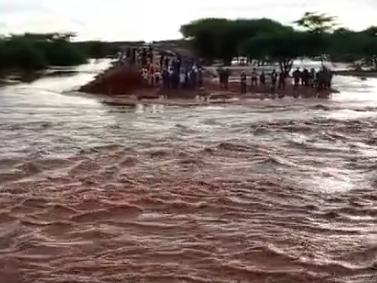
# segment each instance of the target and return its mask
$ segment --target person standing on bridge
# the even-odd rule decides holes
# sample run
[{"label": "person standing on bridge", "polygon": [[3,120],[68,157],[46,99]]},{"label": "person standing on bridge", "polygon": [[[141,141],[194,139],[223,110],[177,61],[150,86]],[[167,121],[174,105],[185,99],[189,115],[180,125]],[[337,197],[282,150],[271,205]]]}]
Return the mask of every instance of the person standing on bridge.
[{"label": "person standing on bridge", "polygon": [[258,75],[256,69],[257,68],[253,68],[253,70],[251,74],[251,87],[256,87],[257,85],[258,79]]},{"label": "person standing on bridge", "polygon": [[159,61],[160,69],[161,70],[165,69],[164,68],[164,62],[165,58],[164,55],[161,54],[160,57]]},{"label": "person standing on bridge", "polygon": [[198,87],[199,89],[203,87],[203,72],[201,66],[200,68],[199,66],[197,75],[198,77]]},{"label": "person standing on bridge", "polygon": [[259,77],[260,86],[261,84],[264,88],[266,85],[266,76],[264,71],[262,71]]},{"label": "person standing on bridge", "polygon": [[278,76],[276,70],[274,69],[271,74],[270,77],[271,75],[271,92],[273,92],[274,93],[276,89],[277,79]]},{"label": "person standing on bridge", "polygon": [[242,94],[246,93],[247,89],[247,77],[245,72],[243,72],[245,71],[241,72],[240,78],[241,94]]},{"label": "person standing on bridge", "polygon": [[294,87],[295,89],[298,88],[299,84],[300,84],[300,80],[302,75],[301,74],[300,68],[297,68],[292,74],[294,82]]},{"label": "person standing on bridge", "polygon": [[160,84],[160,82],[161,74],[159,70],[157,70],[154,74],[154,78],[155,84],[158,88]]},{"label": "person standing on bridge", "polygon": [[187,87],[186,84],[186,75],[183,69],[181,69],[179,74],[179,78],[180,88],[185,89]]},{"label": "person standing on bridge", "polygon": [[149,62],[152,66],[153,64],[154,54],[153,54],[154,52],[152,46],[149,46],[148,51],[148,56]]}]

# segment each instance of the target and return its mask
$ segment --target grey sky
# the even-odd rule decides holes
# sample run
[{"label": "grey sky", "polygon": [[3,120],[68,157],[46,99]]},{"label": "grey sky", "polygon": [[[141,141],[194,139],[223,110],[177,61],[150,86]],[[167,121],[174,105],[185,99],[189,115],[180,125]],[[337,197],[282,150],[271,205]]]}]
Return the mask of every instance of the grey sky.
[{"label": "grey sky", "polygon": [[[334,0],[330,1],[320,0],[313,1],[303,0],[264,0],[258,3],[248,0],[235,0],[229,1],[209,0],[201,1],[197,0],[185,1],[163,0],[156,1],[148,0],[123,1],[119,0],[96,1],[82,0],[66,0],[62,1],[46,0],[0,0],[0,33],[29,31],[34,32],[63,31],[75,31],[82,39],[137,40],[142,39],[146,40],[175,38],[179,37],[179,28],[181,24],[197,18],[213,16],[234,18],[238,17],[247,18],[269,17],[286,23],[290,23],[299,18],[305,11],[315,11],[324,12],[339,17],[339,22],[344,26],[356,29],[361,29],[371,25],[377,25],[377,19],[374,15],[377,9],[377,1],[369,0]],[[176,14],[171,13],[172,9],[176,9]]]}]

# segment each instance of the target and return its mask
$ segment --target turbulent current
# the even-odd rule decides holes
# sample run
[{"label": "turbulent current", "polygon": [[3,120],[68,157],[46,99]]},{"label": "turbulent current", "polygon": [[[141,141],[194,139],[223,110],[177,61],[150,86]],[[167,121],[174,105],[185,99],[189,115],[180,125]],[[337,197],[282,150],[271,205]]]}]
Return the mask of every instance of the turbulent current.
[{"label": "turbulent current", "polygon": [[78,74],[59,78],[45,78],[30,84],[2,87],[0,93],[0,282],[15,282],[103,283],[122,282],[285,282],[373,282],[377,280],[377,126],[377,80],[335,77],[335,87],[342,91],[329,100],[286,99],[271,101],[248,101],[243,105],[193,107],[141,106],[133,109],[102,105],[101,98],[80,94],[70,91],[92,77],[101,64],[82,67]]}]

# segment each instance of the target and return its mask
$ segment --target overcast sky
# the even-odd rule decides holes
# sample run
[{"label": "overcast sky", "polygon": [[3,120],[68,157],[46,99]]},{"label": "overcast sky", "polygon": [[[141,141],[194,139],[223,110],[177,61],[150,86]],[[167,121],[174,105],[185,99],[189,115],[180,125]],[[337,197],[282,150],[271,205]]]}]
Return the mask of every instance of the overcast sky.
[{"label": "overcast sky", "polygon": [[193,0],[189,1],[175,0],[89,0],[0,0],[0,33],[6,33],[11,32],[16,33],[28,31],[33,32],[66,31],[75,31],[81,39],[126,40],[156,40],[178,38],[180,25],[195,19],[205,17],[252,18],[269,17],[286,23],[290,23],[302,16],[304,12],[309,11],[325,12],[338,17],[340,22],[343,26],[355,29],[361,29],[371,25],[377,25],[377,0],[263,0],[259,2],[250,0],[232,0],[228,1],[214,0]]}]

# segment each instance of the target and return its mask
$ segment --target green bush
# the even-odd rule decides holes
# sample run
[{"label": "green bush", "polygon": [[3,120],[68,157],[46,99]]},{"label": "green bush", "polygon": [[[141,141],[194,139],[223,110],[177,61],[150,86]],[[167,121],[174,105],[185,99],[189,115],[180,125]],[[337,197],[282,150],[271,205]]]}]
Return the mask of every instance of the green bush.
[{"label": "green bush", "polygon": [[13,40],[7,39],[0,42],[0,69],[11,69],[34,70],[38,70],[46,68],[48,65],[45,55],[41,51],[36,48],[32,42],[22,39],[17,39]]},{"label": "green bush", "polygon": [[72,35],[55,33],[51,34],[29,34],[28,33],[21,35],[14,35],[0,38],[0,71],[9,70],[27,71],[40,70],[53,66],[72,66],[82,64],[86,62],[89,56],[84,50],[70,41]]}]

